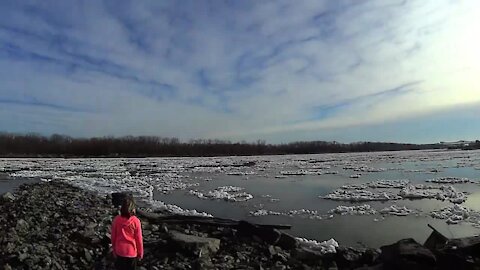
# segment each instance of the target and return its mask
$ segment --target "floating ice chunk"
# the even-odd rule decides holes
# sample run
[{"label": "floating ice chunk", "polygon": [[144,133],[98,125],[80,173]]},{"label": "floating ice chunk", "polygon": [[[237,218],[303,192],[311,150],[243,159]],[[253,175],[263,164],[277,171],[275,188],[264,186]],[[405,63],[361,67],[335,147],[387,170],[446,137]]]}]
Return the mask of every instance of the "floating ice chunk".
[{"label": "floating ice chunk", "polygon": [[197,190],[190,190],[188,193],[202,199],[222,199],[227,201],[236,202],[246,201],[252,199],[254,195],[244,192],[240,192],[244,189],[240,187],[228,186],[223,186],[215,189],[207,192],[208,193],[203,193]]},{"label": "floating ice chunk", "polygon": [[287,212],[287,215],[294,216],[302,215],[313,216],[318,214],[319,213],[315,210],[301,209],[297,210],[291,210]]},{"label": "floating ice chunk", "polygon": [[359,174],[354,174],[349,176],[351,177],[349,178],[359,178],[362,176]]},{"label": "floating ice chunk", "polygon": [[473,181],[467,178],[451,177],[440,177],[438,178],[426,180],[426,182],[438,183],[443,184],[454,184],[471,183],[475,183],[475,181]]},{"label": "floating ice chunk", "polygon": [[336,253],[336,250],[339,246],[338,242],[333,239],[333,238],[329,240],[321,242],[319,242],[315,240],[310,240],[303,238],[296,238],[301,248],[302,247],[307,248],[312,250],[317,251],[323,254]]},{"label": "floating ice chunk", "polygon": [[364,204],[363,205],[351,206],[346,206],[340,205],[335,208],[328,211],[329,214],[351,215],[372,215],[377,213],[377,211],[370,206],[372,205]]},{"label": "floating ice chunk", "polygon": [[392,215],[399,216],[406,216],[414,212],[412,211],[414,210],[408,209],[406,206],[400,207],[396,205],[391,205],[391,206],[383,208],[383,209],[379,211],[382,214]]},{"label": "floating ice chunk", "polygon": [[408,185],[400,191],[399,195],[406,199],[416,199],[433,198],[439,200],[445,200],[447,199],[453,203],[463,203],[467,198],[466,194],[462,192],[457,191],[453,186],[445,186],[436,187],[420,185]]},{"label": "floating ice chunk", "polygon": [[176,205],[170,204],[165,204],[164,202],[155,200],[151,200],[150,202],[149,200],[149,205],[156,209],[164,210],[169,212],[175,214],[190,216],[192,216],[213,217],[212,215],[204,212],[199,212],[195,209],[191,210],[186,210]]},{"label": "floating ice chunk", "polygon": [[423,189],[419,189],[414,185],[409,185],[405,187],[399,192],[399,196],[406,199],[419,199],[430,198],[434,198],[437,196],[437,192],[431,190]]},{"label": "floating ice chunk", "polygon": [[437,199],[444,200],[444,199],[448,199],[453,203],[457,204],[462,203],[466,201],[467,197],[463,192],[456,191],[456,189],[452,186],[442,186],[441,188],[441,192],[437,193]]},{"label": "floating ice chunk", "polygon": [[268,210],[262,209],[258,209],[258,210],[250,212],[250,215],[255,216],[259,216],[276,215],[284,215],[280,212],[279,212]]},{"label": "floating ice chunk", "polygon": [[382,172],[387,170],[384,168],[377,168],[371,167],[364,165],[362,166],[348,165],[343,167],[344,170],[352,170],[358,172]]},{"label": "floating ice chunk", "polygon": [[309,175],[322,175],[324,171],[320,170],[310,169],[307,170],[303,169],[299,169],[301,170],[289,171],[281,171],[280,174],[288,176],[292,176]]},{"label": "floating ice chunk", "polygon": [[397,200],[402,198],[396,194],[389,192],[375,192],[364,190],[351,190],[337,189],[322,198],[331,200],[340,201],[350,201],[354,202],[373,201],[382,201]]},{"label": "floating ice chunk", "polygon": [[282,179],[287,178],[287,176],[283,175],[278,175],[273,178]]},{"label": "floating ice chunk", "polygon": [[[454,206],[445,207],[439,210],[433,211],[431,214],[432,218],[443,219],[449,224],[457,224],[461,222],[462,221],[469,219],[471,210],[466,207],[456,204],[452,205]],[[474,220],[468,220],[471,221],[476,221]]]}]

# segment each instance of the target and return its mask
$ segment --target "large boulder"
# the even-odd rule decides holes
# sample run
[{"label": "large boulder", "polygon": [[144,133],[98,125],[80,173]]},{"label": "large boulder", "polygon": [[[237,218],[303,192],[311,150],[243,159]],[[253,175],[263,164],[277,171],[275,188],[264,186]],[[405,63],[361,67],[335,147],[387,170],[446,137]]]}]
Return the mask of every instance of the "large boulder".
[{"label": "large boulder", "polygon": [[12,193],[8,192],[7,192],[2,195],[1,194],[0,201],[1,202],[13,202],[15,199],[15,197]]},{"label": "large boulder", "polygon": [[288,233],[282,232],[279,239],[276,244],[278,246],[286,250],[292,250],[298,247],[299,244],[296,238]]},{"label": "large boulder", "polygon": [[191,235],[184,234],[177,231],[169,231],[169,242],[172,247],[183,253],[188,255],[192,255],[200,257],[207,256],[215,253],[219,250],[221,241],[215,238],[202,237]]},{"label": "large boulder", "polygon": [[276,229],[268,227],[264,227],[253,224],[246,221],[239,221],[238,226],[237,224],[238,235],[243,236],[253,237],[257,237],[268,244],[273,245],[277,243],[281,237],[281,232]]},{"label": "large boulder", "polygon": [[403,239],[394,244],[386,246],[381,247],[382,252],[378,260],[383,263],[385,269],[400,270],[421,270],[435,269],[436,262],[436,258],[432,252],[412,239]]},{"label": "large boulder", "polygon": [[480,236],[469,237],[456,239],[449,239],[447,243],[441,248],[434,250],[436,256],[438,261],[439,269],[479,269],[480,263]]}]

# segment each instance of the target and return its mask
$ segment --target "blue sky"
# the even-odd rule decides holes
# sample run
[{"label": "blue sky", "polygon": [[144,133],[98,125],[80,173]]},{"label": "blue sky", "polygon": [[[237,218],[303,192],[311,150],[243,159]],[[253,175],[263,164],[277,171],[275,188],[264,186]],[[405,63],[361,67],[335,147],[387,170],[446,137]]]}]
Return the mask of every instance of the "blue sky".
[{"label": "blue sky", "polygon": [[57,133],[80,137],[89,136],[155,135],[185,139],[196,138],[211,138],[253,141],[263,139],[273,143],[306,140],[430,142],[480,138],[480,29],[477,22],[480,15],[480,2],[475,0],[345,1],[308,0],[302,1],[112,1],[0,1],[0,131],[17,132],[35,132],[47,135]]}]

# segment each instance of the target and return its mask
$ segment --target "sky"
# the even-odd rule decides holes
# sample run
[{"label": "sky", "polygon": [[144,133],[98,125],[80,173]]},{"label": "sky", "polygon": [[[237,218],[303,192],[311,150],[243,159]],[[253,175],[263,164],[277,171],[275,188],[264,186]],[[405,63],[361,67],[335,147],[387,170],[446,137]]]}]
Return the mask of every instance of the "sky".
[{"label": "sky", "polygon": [[52,1],[0,1],[0,131],[21,133],[64,134],[77,137],[140,135],[175,137],[185,140],[199,138],[255,141],[262,140],[273,143],[309,140],[332,140],[344,142],[379,141],[425,143],[431,142],[480,139],[480,26],[480,0],[300,0],[290,1],[246,0],[122,1],[118,0]]}]

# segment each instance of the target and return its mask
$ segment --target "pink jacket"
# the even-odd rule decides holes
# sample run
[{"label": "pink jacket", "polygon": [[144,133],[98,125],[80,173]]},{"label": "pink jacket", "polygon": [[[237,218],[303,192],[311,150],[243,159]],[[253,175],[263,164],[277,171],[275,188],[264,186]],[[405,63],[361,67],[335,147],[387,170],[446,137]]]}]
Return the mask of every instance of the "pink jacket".
[{"label": "pink jacket", "polygon": [[136,257],[143,258],[143,244],[141,224],[139,219],[135,216],[131,216],[130,218],[126,218],[120,215],[119,215],[114,218],[112,225],[111,232],[111,239],[113,251],[117,256],[134,258]]}]

